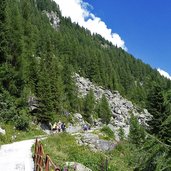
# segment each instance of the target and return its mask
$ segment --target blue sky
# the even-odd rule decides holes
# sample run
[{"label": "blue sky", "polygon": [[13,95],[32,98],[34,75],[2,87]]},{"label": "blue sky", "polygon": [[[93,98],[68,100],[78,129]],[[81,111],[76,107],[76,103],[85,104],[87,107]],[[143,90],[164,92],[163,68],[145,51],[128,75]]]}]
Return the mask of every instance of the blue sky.
[{"label": "blue sky", "polygon": [[171,1],[169,0],[109,0],[84,0],[93,6],[92,12],[97,16],[101,18],[113,32],[117,32],[122,38],[125,42],[126,47],[128,48],[128,52],[134,56],[141,59],[146,63],[150,64],[151,66],[156,68],[160,68],[166,71],[171,75]]},{"label": "blue sky", "polygon": [[[171,42],[171,0],[55,0],[59,5],[61,9],[64,16],[70,16],[73,22],[78,22],[80,25],[89,29],[93,32],[96,32],[102,35],[102,36],[126,50],[135,57],[140,59],[144,62],[150,64],[154,68],[160,68],[167,72],[171,75],[171,52],[170,48]],[[87,22],[87,18],[89,19]]]}]

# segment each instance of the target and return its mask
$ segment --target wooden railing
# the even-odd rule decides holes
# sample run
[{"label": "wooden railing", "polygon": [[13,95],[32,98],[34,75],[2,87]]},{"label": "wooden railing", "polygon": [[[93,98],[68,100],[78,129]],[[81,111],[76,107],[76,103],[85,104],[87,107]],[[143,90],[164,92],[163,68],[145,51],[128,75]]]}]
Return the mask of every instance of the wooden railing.
[{"label": "wooden railing", "polygon": [[[56,166],[48,154],[45,155],[44,152],[43,146],[40,141],[37,140],[39,139],[36,139],[34,153],[34,171],[69,171],[69,169],[67,167],[63,168],[63,169],[58,166]],[[107,157],[106,159],[102,161],[103,162],[99,164],[99,170],[102,171],[108,171],[108,162]],[[76,169],[75,167],[74,170]]]},{"label": "wooden railing", "polygon": [[[48,154],[45,155],[44,152],[43,146],[40,141],[37,140],[39,139],[36,139],[34,153],[34,170],[37,171],[62,171],[62,169],[58,166],[55,165],[54,162],[53,162]],[[64,168],[63,171],[68,171],[68,169],[66,168]]]}]

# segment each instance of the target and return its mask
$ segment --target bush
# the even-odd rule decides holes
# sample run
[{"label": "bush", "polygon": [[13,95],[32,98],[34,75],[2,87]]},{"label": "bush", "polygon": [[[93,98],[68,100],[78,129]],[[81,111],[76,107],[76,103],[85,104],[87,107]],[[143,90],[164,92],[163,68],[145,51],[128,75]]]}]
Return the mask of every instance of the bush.
[{"label": "bush", "polygon": [[131,114],[130,125],[129,140],[129,142],[136,145],[137,146],[141,146],[141,144],[143,144],[145,140],[145,132],[144,128],[140,125],[136,116],[132,115]]},{"label": "bush", "polygon": [[16,129],[21,130],[28,130],[29,126],[30,119],[27,115],[26,110],[21,110],[19,114],[15,119],[16,120],[15,125]]},{"label": "bush", "polygon": [[107,126],[105,126],[100,130],[107,135],[110,139],[113,139],[114,138],[114,134],[112,130]]},{"label": "bush", "polygon": [[125,138],[125,134],[124,129],[120,127],[118,133],[120,140],[124,140]]}]

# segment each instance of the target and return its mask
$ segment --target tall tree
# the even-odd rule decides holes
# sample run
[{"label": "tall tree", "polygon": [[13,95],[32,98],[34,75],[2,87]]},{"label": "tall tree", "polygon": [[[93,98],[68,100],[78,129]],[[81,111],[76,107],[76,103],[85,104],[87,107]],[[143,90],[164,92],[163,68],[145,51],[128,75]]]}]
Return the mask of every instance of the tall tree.
[{"label": "tall tree", "polygon": [[7,35],[6,32],[7,32],[6,27],[6,11],[7,1],[5,0],[1,0],[0,3],[0,64],[5,61],[7,51],[6,47],[7,49],[7,43],[8,45],[6,36]]},{"label": "tall tree", "polygon": [[163,91],[161,87],[160,86],[155,84],[150,92],[148,96],[147,103],[147,108],[150,113],[153,117],[152,120],[149,121],[150,128],[150,132],[153,134],[158,135],[159,131],[161,127],[162,121],[163,123],[164,113],[164,104],[163,106],[164,102]]},{"label": "tall tree", "polygon": [[165,98],[164,103],[165,108],[164,117],[164,121],[162,122],[161,129],[159,133],[159,135],[162,141],[164,141],[166,143],[171,145],[171,135],[170,137],[171,133],[171,91],[168,91],[165,93],[164,100]]},{"label": "tall tree", "polygon": [[111,110],[110,110],[108,102],[104,94],[101,99],[101,100],[98,105],[99,105],[98,110],[98,114],[100,118],[101,118],[103,123],[108,124],[110,120],[111,114]]},{"label": "tall tree", "polygon": [[84,100],[84,114],[83,115],[85,119],[89,122],[91,122],[91,119],[94,112],[95,104],[95,99],[94,94],[91,88],[90,90],[86,96]]},{"label": "tall tree", "polygon": [[139,124],[137,117],[136,117],[133,115],[131,115],[130,124],[129,140],[129,141],[137,146],[139,146],[144,143],[145,139],[145,131],[143,127]]}]

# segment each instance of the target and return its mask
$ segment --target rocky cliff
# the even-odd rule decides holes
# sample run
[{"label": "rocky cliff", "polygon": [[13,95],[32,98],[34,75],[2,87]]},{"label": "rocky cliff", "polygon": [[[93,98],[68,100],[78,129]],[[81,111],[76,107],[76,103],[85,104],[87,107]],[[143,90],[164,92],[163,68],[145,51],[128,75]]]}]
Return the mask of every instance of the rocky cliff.
[{"label": "rocky cliff", "polygon": [[122,97],[118,91],[112,91],[104,89],[101,87],[94,84],[88,79],[82,77],[78,74],[75,74],[74,77],[76,84],[78,88],[79,96],[83,97],[87,95],[91,88],[93,91],[97,102],[100,99],[104,93],[107,99],[112,113],[112,117],[111,118],[110,123],[108,126],[117,134],[118,129],[121,128],[124,130],[126,136],[127,136],[129,132],[130,120],[131,114],[137,116],[139,121],[142,125],[147,126],[147,121],[151,119],[151,116],[149,112],[145,109],[141,109],[135,105],[130,101]]}]

